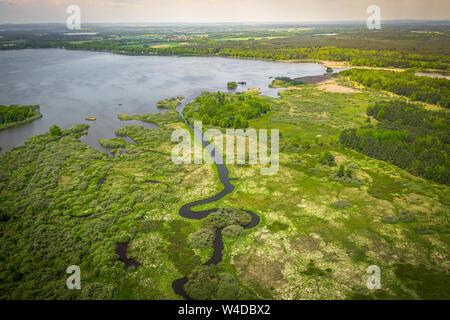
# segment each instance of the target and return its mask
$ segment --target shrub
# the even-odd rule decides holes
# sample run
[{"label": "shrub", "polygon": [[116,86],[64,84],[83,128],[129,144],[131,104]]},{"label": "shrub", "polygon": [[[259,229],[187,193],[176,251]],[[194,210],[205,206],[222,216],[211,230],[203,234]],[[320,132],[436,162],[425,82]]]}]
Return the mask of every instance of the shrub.
[{"label": "shrub", "polygon": [[403,211],[399,216],[399,220],[403,222],[411,222],[415,221],[415,217],[413,213],[408,211]]},{"label": "shrub", "polygon": [[359,166],[353,163],[349,163],[348,166],[348,168],[354,170],[358,170],[359,168]]},{"label": "shrub", "polygon": [[391,224],[396,223],[398,220],[399,219],[395,216],[386,216],[382,218],[382,222],[384,223]]},{"label": "shrub", "polygon": [[347,168],[346,172],[346,176],[350,179],[354,178],[353,177],[353,174],[351,169]]},{"label": "shrub", "polygon": [[188,277],[188,281],[185,285],[184,288],[187,294],[192,298],[196,300],[207,300],[212,299],[215,295],[217,290],[218,284],[218,280],[216,272],[216,268],[214,265],[210,266],[206,266],[202,265],[193,270],[192,274]]},{"label": "shrub", "polygon": [[349,202],[345,201],[338,201],[333,203],[332,202],[332,206],[336,209],[345,209],[351,207],[351,204]]},{"label": "shrub", "polygon": [[237,280],[231,274],[225,273],[220,273],[219,276],[219,281],[216,296],[215,294],[215,299],[222,300],[235,300],[239,299],[242,295],[242,291]]},{"label": "shrub", "polygon": [[122,139],[121,138],[109,139],[100,138],[99,141],[99,142],[103,147],[108,148],[122,148],[126,147],[126,142]]},{"label": "shrub", "polygon": [[224,228],[228,226],[234,225],[238,225],[245,226],[251,222],[251,216],[243,210],[231,208],[222,208],[215,212],[210,214],[208,217],[204,219],[204,227],[213,229]]},{"label": "shrub", "polygon": [[60,136],[62,131],[61,130],[58,126],[55,125],[51,127],[50,128],[49,132],[50,136]]},{"label": "shrub", "polygon": [[345,169],[344,165],[340,165],[338,170],[337,175],[339,177],[344,177],[345,175]]},{"label": "shrub", "polygon": [[326,165],[331,167],[332,166],[336,166],[336,164],[334,156],[329,152],[326,152],[319,161],[322,165]]},{"label": "shrub", "polygon": [[227,88],[231,90],[233,90],[237,88],[237,83],[233,81],[234,82],[228,82],[227,84]]},{"label": "shrub", "polygon": [[232,225],[223,229],[222,234],[227,237],[230,238],[236,238],[242,235],[244,230],[242,226],[238,225]]},{"label": "shrub", "polygon": [[203,228],[192,234],[189,238],[189,244],[192,248],[196,248],[201,249],[211,247],[213,246],[213,242],[215,238],[215,230],[213,229],[207,228]]}]

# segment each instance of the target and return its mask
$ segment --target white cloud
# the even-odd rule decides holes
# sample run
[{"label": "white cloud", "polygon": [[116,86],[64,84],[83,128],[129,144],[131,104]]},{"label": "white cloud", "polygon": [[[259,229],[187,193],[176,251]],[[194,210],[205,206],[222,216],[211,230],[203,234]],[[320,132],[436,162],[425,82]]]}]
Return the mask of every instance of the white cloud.
[{"label": "white cloud", "polygon": [[450,19],[450,1],[445,0],[302,0],[0,0],[0,23],[23,22],[64,22],[67,16],[65,10],[68,5],[75,4],[81,7],[84,22],[152,22],[175,21],[200,22],[227,21],[308,21],[331,20],[364,20],[366,16],[366,7],[371,4],[376,4],[381,7],[383,19]]}]

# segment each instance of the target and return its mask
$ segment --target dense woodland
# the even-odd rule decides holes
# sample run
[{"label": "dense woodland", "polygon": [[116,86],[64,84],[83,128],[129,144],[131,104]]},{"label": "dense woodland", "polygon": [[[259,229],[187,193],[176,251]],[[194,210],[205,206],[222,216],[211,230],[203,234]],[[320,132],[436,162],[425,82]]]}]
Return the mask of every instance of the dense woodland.
[{"label": "dense woodland", "polygon": [[[181,34],[178,29],[151,27],[151,37],[148,29],[132,29],[116,30],[112,27],[95,26],[99,34],[80,36],[68,36],[63,33],[44,33],[37,38],[33,34],[13,32],[2,32],[4,39],[0,41],[0,49],[47,48],[59,48],[118,52],[126,54],[191,55],[204,55],[275,60],[317,60],[344,61],[356,66],[414,68],[440,69],[448,71],[450,66],[449,27],[444,24],[418,26],[416,22],[408,25],[383,26],[383,32],[376,32],[359,25],[295,26],[230,26],[226,28],[215,26],[194,27],[188,25]],[[26,41],[15,40],[18,35]],[[418,32],[422,27],[425,31]],[[183,40],[177,40],[181,36]]]},{"label": "dense woodland", "polygon": [[0,130],[3,128],[9,127],[14,124],[28,120],[37,116],[40,116],[40,112],[38,110],[40,106],[25,106],[13,105],[9,106],[0,105]]},{"label": "dense woodland", "polygon": [[398,72],[382,70],[374,70],[352,69],[341,72],[343,76],[349,76],[352,81],[355,81],[373,89],[390,91],[399,95],[405,96],[415,101],[421,101],[441,106],[446,108],[450,108],[450,80],[443,78],[434,78],[422,76],[417,76],[410,72]]},{"label": "dense woodland", "polygon": [[253,94],[239,93],[235,95],[226,94],[221,92],[213,93],[205,92],[188,105],[184,112],[188,119],[201,120],[204,125],[208,125],[219,126],[225,128],[244,128],[248,127],[248,120],[258,117],[263,114],[268,112],[270,108],[269,104],[262,99]]},{"label": "dense woodland", "polygon": [[446,112],[438,112],[426,110],[417,105],[399,101],[377,103],[367,109],[367,115],[380,122],[376,125],[370,125],[356,129],[344,130],[339,138],[342,144],[372,157],[392,163],[406,170],[415,175],[427,178],[443,184],[450,185],[450,133],[448,129],[450,125],[450,115]]},{"label": "dense woodland", "polygon": [[[340,48],[332,46],[316,47],[293,47],[280,48],[275,44],[267,43],[260,41],[241,43],[244,41],[231,41],[223,43],[215,42],[209,42],[202,44],[198,44],[182,46],[172,46],[160,48],[156,48],[139,46],[126,46],[116,42],[102,42],[68,43],[62,45],[66,48],[71,49],[96,50],[103,51],[111,51],[134,54],[181,55],[195,55],[261,59],[270,60],[320,60],[348,62],[356,66],[390,67],[407,68],[423,68],[445,70],[449,70],[450,60],[448,57],[418,54],[410,54],[391,51],[364,50],[349,48]],[[57,43],[51,43],[51,47],[59,47],[63,44]]]}]

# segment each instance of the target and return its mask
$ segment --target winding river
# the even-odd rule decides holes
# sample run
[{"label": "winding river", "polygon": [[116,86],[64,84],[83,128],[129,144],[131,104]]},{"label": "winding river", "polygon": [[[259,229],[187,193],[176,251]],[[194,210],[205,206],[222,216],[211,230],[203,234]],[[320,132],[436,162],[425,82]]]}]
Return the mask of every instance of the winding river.
[{"label": "winding river", "polygon": [[[184,218],[198,220],[204,219],[210,214],[219,210],[218,208],[200,211],[192,211],[193,207],[218,201],[233,191],[235,187],[230,181],[228,170],[222,157],[218,151],[207,141],[201,131],[191,125],[184,116],[182,112],[187,103],[186,100],[176,109],[193,132],[196,139],[201,142],[203,146],[207,149],[217,168],[220,180],[224,188],[221,192],[208,198],[195,201],[187,204],[180,208],[179,214]],[[222,261],[224,246],[222,236],[222,229],[217,229],[213,245],[214,251],[212,256],[204,265],[208,266],[213,264],[216,265]],[[185,292],[184,287],[188,280],[187,277],[184,277],[173,281],[172,286],[175,292],[186,299],[191,301],[191,297]],[[243,228],[246,229],[250,229],[255,227],[259,224],[260,218],[256,213],[247,210],[243,210],[251,216],[251,222]]]},{"label": "winding river", "polygon": [[[126,113],[130,115],[163,112],[156,108],[156,103],[169,97],[182,96],[186,99],[177,109],[189,127],[193,130],[195,137],[209,152],[216,166],[223,188],[221,192],[214,196],[184,205],[179,212],[180,216],[189,219],[201,220],[219,208],[196,212],[191,209],[199,205],[215,202],[232,192],[235,187],[230,181],[228,169],[213,146],[204,139],[203,134],[189,124],[182,113],[183,107],[203,91],[227,91],[226,85],[229,80],[241,82],[236,91],[241,91],[251,88],[260,88],[263,95],[278,97],[278,89],[268,87],[274,78],[279,76],[295,78],[299,77],[323,75],[326,70],[323,65],[312,63],[286,63],[251,60],[230,59],[218,57],[194,57],[126,56],[107,53],[76,51],[68,51],[60,49],[39,49],[35,50],[5,51],[0,52],[0,67],[4,76],[0,85],[0,104],[40,105],[43,117],[29,124],[0,132],[0,153],[22,145],[25,140],[48,131],[50,126],[57,125],[65,130],[78,123],[89,123],[90,127],[88,135],[81,137],[82,141],[95,148],[106,151],[98,142],[98,138],[116,138],[114,131],[130,123],[125,123],[117,119],[117,114]],[[218,229],[216,234],[213,246],[215,252],[205,265],[217,264],[222,261],[224,247],[222,237],[222,230]],[[117,252],[125,264],[125,268],[138,265],[137,261],[128,259],[126,255],[127,245],[118,244]],[[172,285],[175,292],[186,299],[190,299],[183,288],[188,279],[185,277],[174,281]],[[254,212],[246,211],[252,218],[251,222],[244,228],[249,229],[259,225],[259,216]],[[94,116],[98,119],[91,123],[85,118]],[[151,129],[152,124],[140,124]]]}]

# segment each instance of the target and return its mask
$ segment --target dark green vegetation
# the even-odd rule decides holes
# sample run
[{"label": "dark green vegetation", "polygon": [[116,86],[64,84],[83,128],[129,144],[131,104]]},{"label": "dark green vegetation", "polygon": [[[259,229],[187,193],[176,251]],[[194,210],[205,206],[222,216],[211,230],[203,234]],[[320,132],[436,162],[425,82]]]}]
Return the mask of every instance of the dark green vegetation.
[{"label": "dark green vegetation", "polygon": [[269,87],[274,88],[285,88],[291,86],[298,86],[304,84],[304,83],[298,80],[293,79],[286,77],[276,77],[269,86]]},{"label": "dark green vegetation", "polygon": [[250,223],[251,219],[249,214],[239,209],[223,208],[211,214],[201,222],[201,228],[190,236],[189,244],[194,248],[198,248],[202,249],[212,247],[217,229],[221,229],[228,228],[225,233],[232,237],[236,237],[239,233],[236,227],[241,227],[241,232],[243,227]]},{"label": "dark green vegetation", "polygon": [[342,61],[358,66],[412,68],[449,70],[450,40],[448,22],[431,23],[414,21],[410,22],[384,23],[382,32],[375,32],[366,28],[365,24],[313,25],[274,24],[270,25],[203,25],[184,25],[181,32],[179,26],[154,26],[139,27],[116,25],[86,25],[94,33],[90,35],[67,35],[67,30],[58,26],[36,26],[34,30],[22,29],[10,31],[8,27],[1,31],[0,50],[31,48],[64,48],[68,49],[108,51],[124,54],[142,55],[202,55],[275,60]]},{"label": "dark green vegetation", "polygon": [[[268,112],[248,121],[252,128],[280,128],[283,151],[280,155],[280,170],[276,176],[261,176],[259,165],[229,166],[230,175],[237,178],[235,191],[227,197],[209,206],[246,208],[261,213],[261,223],[257,228],[245,231],[241,228],[249,222],[249,215],[237,209],[223,209],[201,221],[186,220],[177,215],[181,205],[216,194],[221,188],[211,166],[176,166],[170,160],[172,130],[186,127],[177,112],[171,108],[167,113],[120,117],[124,119],[138,119],[158,124],[159,128],[148,130],[134,124],[117,130],[116,135],[131,137],[137,144],[128,144],[111,158],[78,141],[87,126],[78,126],[69,131],[63,130],[57,135],[41,135],[27,141],[26,145],[7,152],[0,159],[0,237],[0,296],[4,298],[131,299],[177,299],[171,287],[173,280],[189,275],[185,290],[193,298],[217,299],[240,298],[246,299],[403,298],[421,298],[435,296],[435,292],[442,292],[441,298],[448,298],[447,287],[449,277],[444,267],[448,257],[448,221],[449,193],[446,186],[435,186],[400,169],[340,146],[335,139],[343,129],[359,128],[367,124],[366,108],[381,98],[371,92],[342,94],[319,90],[313,85],[301,84],[298,90],[282,90],[280,99],[243,94],[204,93],[187,111],[200,110],[204,99],[231,101],[258,99],[271,107]],[[389,278],[383,278],[383,292],[373,293],[365,288],[366,267],[372,264],[378,264]],[[212,257],[211,243],[218,228],[223,228],[224,261],[216,266],[201,266]],[[72,264],[80,265],[82,272],[82,291],[70,291],[65,288],[66,268]],[[141,265],[126,271],[115,252],[116,241],[129,243],[128,257],[136,259]],[[429,270],[418,275],[404,272],[406,263],[408,270]],[[150,179],[165,183],[151,184]],[[354,184],[352,179],[358,179],[362,184]]]},{"label": "dark green vegetation", "polygon": [[417,76],[410,72],[399,72],[380,70],[369,70],[353,69],[344,71],[343,70],[342,75],[347,76],[352,80],[374,89],[379,90],[386,90],[409,98],[414,101],[421,101],[447,108],[450,108],[450,80],[443,78],[434,78],[422,76]]},{"label": "dark green vegetation", "polygon": [[42,117],[41,113],[39,111],[39,105],[29,106],[25,106],[13,105],[9,106],[0,105],[0,130],[28,123]]},{"label": "dark green vegetation", "polygon": [[227,84],[227,88],[231,90],[233,90],[237,88],[237,84],[234,80],[233,82],[228,82]]},{"label": "dark green vegetation", "polygon": [[[126,152],[111,158],[79,141],[89,125],[74,126],[71,130],[61,130],[58,135],[43,134],[26,141],[25,146],[6,152],[0,159],[0,297],[4,299],[80,299],[141,298],[177,298],[171,288],[171,282],[182,274],[188,274],[201,263],[201,258],[187,246],[188,235],[195,231],[193,224],[181,221],[178,215],[178,208],[185,202],[199,197],[198,192],[216,192],[212,169],[208,166],[194,167],[175,166],[170,159],[171,143],[170,138],[173,128],[185,126],[179,117],[174,121],[176,114],[154,115],[162,123],[171,123],[169,127],[148,130],[136,125],[122,128],[119,133],[133,138],[138,144],[126,146]],[[115,253],[115,242],[130,242],[128,257],[137,259],[142,265],[135,271],[124,271],[124,266]],[[82,277],[82,290],[67,290],[65,283],[67,278],[66,269],[71,264],[80,265]],[[206,178],[202,188],[197,189],[198,174]],[[150,184],[146,180],[159,180],[165,183]],[[145,279],[154,279],[149,283]]]},{"label": "dark green vegetation", "polygon": [[197,300],[230,300],[249,299],[253,298],[248,292],[248,291],[241,287],[239,283],[232,274],[226,273],[221,273],[215,265],[209,266],[201,266],[195,269],[189,277],[189,281],[185,284],[185,289],[189,296]]},{"label": "dark green vegetation", "polygon": [[450,114],[446,112],[429,111],[417,105],[395,100],[378,104],[368,107],[367,114],[380,122],[375,126],[371,125],[356,129],[350,129],[343,132],[340,137],[341,143],[372,157],[392,163],[416,175],[428,178],[440,183],[450,185]]},{"label": "dark green vegetation", "polygon": [[[236,189],[225,198],[201,208],[243,208],[257,212],[262,221],[253,230],[242,230],[249,216],[236,209],[223,209],[201,221],[182,219],[178,213],[181,205],[216,194],[222,188],[213,167],[207,165],[175,166],[169,157],[174,144],[169,140],[173,129],[187,128],[175,109],[175,100],[168,99],[163,104],[171,109],[165,114],[119,115],[122,120],[140,120],[157,124],[158,128],[149,131],[136,124],[116,130],[116,136],[128,136],[136,142],[115,150],[112,158],[78,141],[88,126],[77,126],[69,130],[57,130],[29,139],[25,146],[6,152],[0,159],[0,298],[56,299],[178,299],[172,288],[172,281],[188,274],[185,291],[195,299],[450,299],[449,250],[450,193],[448,185],[449,120],[447,113],[429,111],[418,105],[393,100],[384,90],[401,94],[411,99],[446,106],[448,92],[447,82],[422,80],[407,73],[352,71],[347,74],[368,74],[365,84],[374,90],[344,90],[350,82],[343,76],[330,79],[330,85],[314,85],[286,78],[275,79],[273,87],[286,87],[277,99],[252,94],[203,93],[184,110],[189,121],[201,120],[209,126],[280,130],[280,169],[274,177],[260,175],[261,164],[227,166]],[[291,26],[265,26],[195,27],[186,27],[183,32],[171,27],[154,27],[135,29],[99,29],[95,36],[67,36],[42,32],[40,37],[26,31],[11,33],[0,31],[0,44],[14,44],[3,48],[52,47],[111,51],[126,54],[206,55],[279,60],[340,61],[372,67],[431,68],[449,72],[449,26],[436,23],[418,34],[416,25],[383,26],[382,32],[371,32],[357,26],[317,26],[302,29]],[[222,262],[215,266],[203,266],[212,256],[211,244],[218,228],[223,228],[224,253]],[[82,291],[67,291],[65,269],[72,264],[80,265],[82,274]],[[125,271],[115,252],[116,242],[128,243],[128,257],[136,259],[141,266]],[[366,288],[367,266],[376,264],[381,268],[382,290],[371,291]],[[332,32],[337,35],[317,35]]]},{"label": "dark green vegetation", "polygon": [[270,108],[266,101],[260,98],[256,94],[250,93],[242,93],[232,94],[219,92],[215,93],[204,92],[190,103],[186,107],[183,112],[185,116],[192,124],[194,120],[201,120],[204,125],[219,126],[223,128],[244,128],[248,127],[248,120],[258,117],[268,112]]},{"label": "dark green vegetation", "polygon": [[52,136],[56,137],[61,135],[62,131],[61,130],[58,126],[54,125],[55,126],[50,127],[49,131],[49,135]]}]

